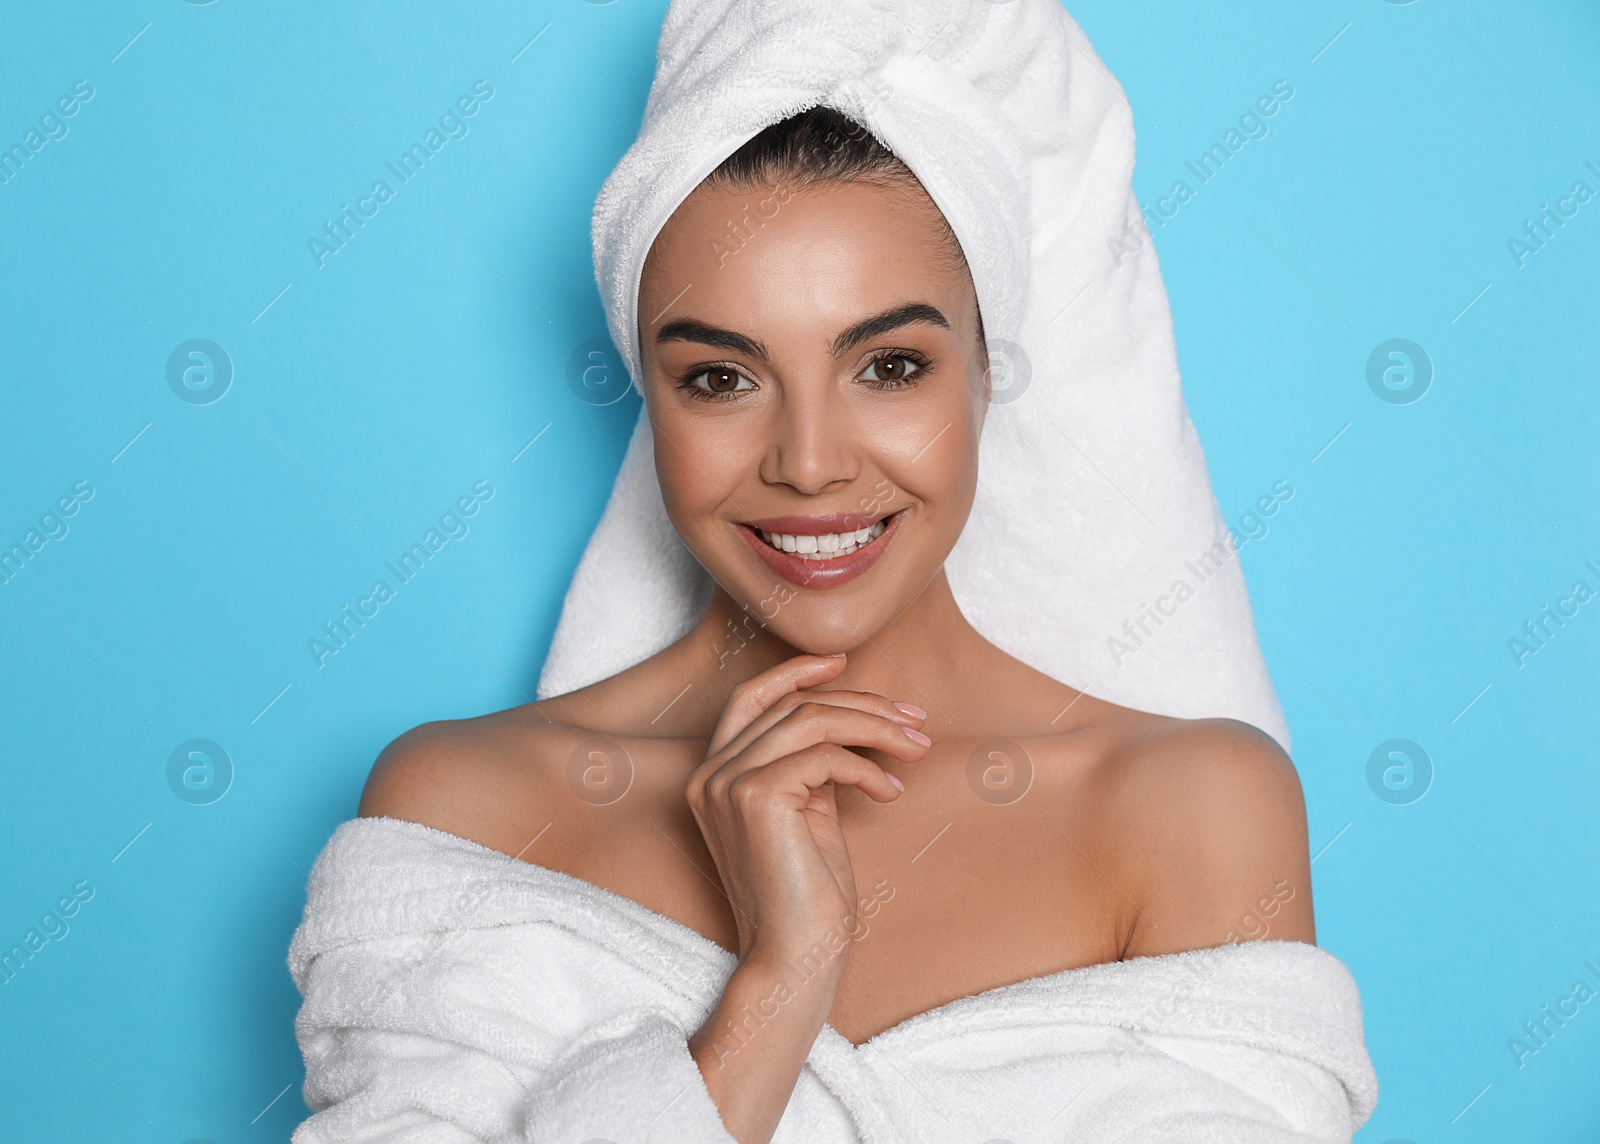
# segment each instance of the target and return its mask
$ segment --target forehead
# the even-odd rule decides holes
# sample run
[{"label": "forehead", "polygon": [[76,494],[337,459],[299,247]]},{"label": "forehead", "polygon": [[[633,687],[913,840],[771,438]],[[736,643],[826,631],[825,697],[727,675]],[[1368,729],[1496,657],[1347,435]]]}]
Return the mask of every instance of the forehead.
[{"label": "forehead", "polygon": [[651,344],[650,330],[661,321],[685,315],[765,336],[774,326],[831,336],[861,317],[907,301],[926,301],[943,310],[954,325],[963,322],[973,305],[971,277],[952,247],[947,225],[926,192],[912,184],[824,183],[803,189],[766,186],[729,188],[702,185],[681,204],[654,242],[641,281],[639,321],[644,345]]}]

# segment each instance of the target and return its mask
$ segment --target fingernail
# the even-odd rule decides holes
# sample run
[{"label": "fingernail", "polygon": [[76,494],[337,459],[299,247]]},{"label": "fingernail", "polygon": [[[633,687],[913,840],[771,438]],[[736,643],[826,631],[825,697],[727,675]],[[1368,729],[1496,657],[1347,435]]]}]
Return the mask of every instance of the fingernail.
[{"label": "fingernail", "polygon": [[914,741],[923,746],[931,746],[931,739],[919,731],[909,728],[902,728],[905,734]]},{"label": "fingernail", "polygon": [[913,717],[921,719],[926,718],[927,712],[915,705],[898,701],[892,703],[896,708]]},{"label": "fingernail", "polygon": [[841,652],[839,653],[825,653],[823,657],[830,658],[846,658],[846,653]]},{"label": "fingernail", "polygon": [[899,790],[903,792],[905,789],[904,784],[897,777],[892,774],[888,774],[889,781]]}]

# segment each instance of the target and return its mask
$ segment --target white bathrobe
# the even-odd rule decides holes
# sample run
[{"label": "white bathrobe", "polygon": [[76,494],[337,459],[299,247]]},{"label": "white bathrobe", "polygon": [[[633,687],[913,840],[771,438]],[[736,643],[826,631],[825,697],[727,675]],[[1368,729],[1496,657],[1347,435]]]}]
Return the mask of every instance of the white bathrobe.
[{"label": "white bathrobe", "polygon": [[[599,887],[415,823],[369,817],[341,824],[312,870],[305,915],[288,952],[290,971],[305,1000],[295,1025],[308,1068],[303,1095],[315,1114],[296,1129],[292,1144],[523,1142],[730,1142],[686,1042],[714,1007],[736,958],[684,925]],[[1266,940],[1064,971],[993,989],[914,1016],[857,1047],[826,1025],[814,1045],[774,1138],[777,1144],[983,1142],[1297,1144],[1348,1140],[1374,1109],[1378,1085],[1365,1050],[1358,989],[1340,960],[1312,945]]]}]

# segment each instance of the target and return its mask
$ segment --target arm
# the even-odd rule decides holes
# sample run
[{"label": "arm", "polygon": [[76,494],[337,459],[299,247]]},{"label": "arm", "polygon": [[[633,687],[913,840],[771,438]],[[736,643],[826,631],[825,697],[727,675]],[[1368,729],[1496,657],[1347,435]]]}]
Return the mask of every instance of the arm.
[{"label": "arm", "polygon": [[[904,728],[920,723],[879,696],[829,690],[826,703],[807,699],[800,688],[836,677],[843,659],[802,656],[734,689],[707,759],[687,792],[738,919],[740,960],[712,1014],[692,1035],[663,1011],[637,1007],[574,1038],[570,1030],[532,1051],[505,1053],[506,1044],[475,1043],[476,1030],[516,1028],[518,1046],[550,1038],[538,1017],[551,1009],[537,982],[494,969],[460,924],[441,935],[447,956],[402,969],[403,980],[375,989],[408,955],[392,948],[329,951],[312,964],[298,1028],[307,1061],[306,1100],[318,1111],[295,1141],[457,1139],[432,1134],[451,1124],[468,1140],[642,1139],[765,1142],[776,1128],[812,1045],[832,1006],[846,952],[831,957],[804,983],[786,978],[787,968],[854,925],[854,882],[833,802],[832,783],[846,782],[885,802],[900,793],[880,767],[839,744],[871,746],[910,761],[927,752]],[[504,778],[463,783],[463,770],[491,776],[505,751],[440,724],[402,736],[380,759],[361,801],[361,815],[403,818],[471,838],[496,798],[504,809]],[[363,990],[376,1004],[351,1003]],[[540,1060],[536,1074],[521,1062]]]},{"label": "arm", "polygon": [[[845,657],[799,656],[735,687],[711,741],[709,757],[690,779],[687,796],[734,910],[741,958],[716,1009],[690,1040],[691,1051],[728,1129],[741,1144],[765,1144],[775,1131],[812,1045],[831,1010],[849,950],[817,959],[837,933],[855,931],[857,891],[834,800],[834,784],[853,785],[878,802],[893,802],[901,788],[878,766],[843,745],[870,746],[907,762],[925,757],[929,742],[917,729],[923,722],[879,695],[839,690],[809,696],[803,689],[834,679],[844,667]],[[788,970],[808,957],[822,970],[803,982]]]}]

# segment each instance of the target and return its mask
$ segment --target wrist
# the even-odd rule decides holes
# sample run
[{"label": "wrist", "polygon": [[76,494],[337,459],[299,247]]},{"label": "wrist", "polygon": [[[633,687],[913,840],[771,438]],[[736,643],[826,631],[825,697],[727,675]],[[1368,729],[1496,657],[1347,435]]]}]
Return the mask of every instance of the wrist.
[{"label": "wrist", "polygon": [[816,981],[838,982],[847,963],[853,944],[842,924],[817,931],[789,932],[770,926],[755,933],[741,956],[740,965],[749,967],[753,974],[784,975],[794,984]]}]

